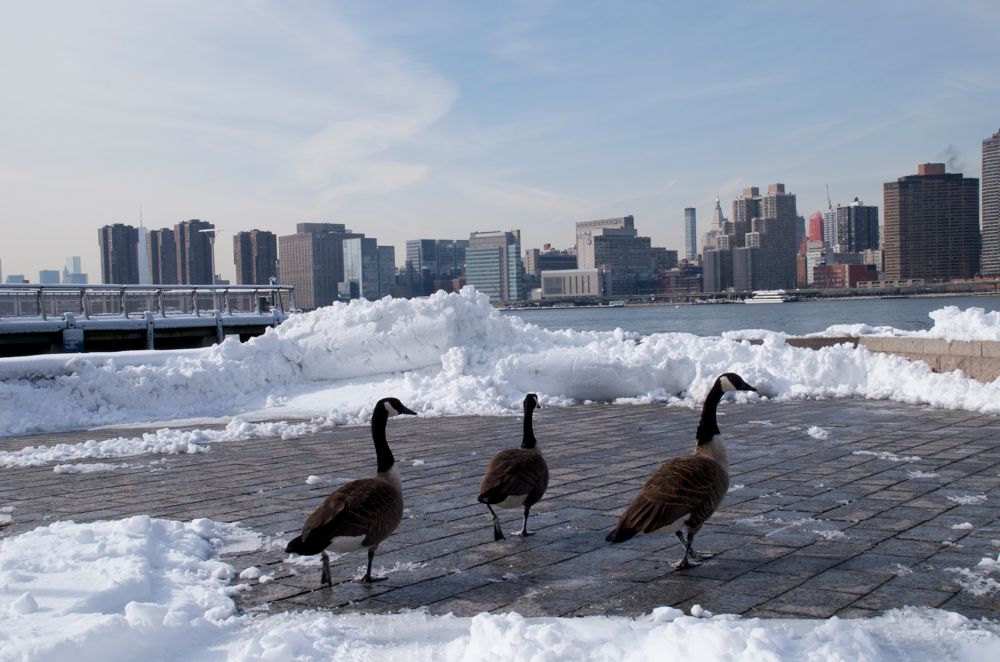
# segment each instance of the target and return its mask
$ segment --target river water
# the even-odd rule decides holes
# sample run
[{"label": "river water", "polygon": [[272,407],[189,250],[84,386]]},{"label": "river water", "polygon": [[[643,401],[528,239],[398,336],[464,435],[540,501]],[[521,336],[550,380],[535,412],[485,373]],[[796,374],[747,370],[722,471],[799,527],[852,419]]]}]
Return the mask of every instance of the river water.
[{"label": "river water", "polygon": [[781,304],[755,304],[654,305],[648,306],[551,308],[503,311],[545,328],[608,331],[618,328],[643,334],[666,332],[685,332],[705,336],[718,335],[725,331],[748,329],[764,329],[798,335],[822,331],[832,325],[864,323],[873,326],[890,326],[905,330],[919,330],[931,328],[933,322],[927,313],[948,306],[956,306],[962,309],[977,307],[990,311],[1000,310],[1000,296],[931,297],[805,301]]}]

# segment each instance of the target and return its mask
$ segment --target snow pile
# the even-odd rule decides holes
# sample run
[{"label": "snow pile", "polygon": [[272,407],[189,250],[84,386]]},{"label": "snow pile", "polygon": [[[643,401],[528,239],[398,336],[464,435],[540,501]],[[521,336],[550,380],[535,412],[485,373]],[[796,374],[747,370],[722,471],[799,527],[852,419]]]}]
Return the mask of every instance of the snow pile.
[{"label": "snow pile", "polygon": [[695,606],[689,614],[663,606],[642,617],[524,618],[515,613],[433,617],[419,610],[392,615],[340,614],[325,612],[235,615],[230,594],[241,589],[233,582],[262,582],[268,577],[257,567],[245,569],[237,579],[234,569],[216,558],[232,539],[247,541],[247,530],[206,520],[183,523],[134,516],[129,519],[81,524],[61,522],[0,541],[0,656],[4,659],[43,660],[185,659],[414,660],[577,659],[581,660],[718,659],[984,660],[1000,657],[1000,626],[943,611],[907,609],[864,620],[764,620],[715,615]]},{"label": "snow pile", "polygon": [[911,332],[913,335],[954,340],[961,340],[1000,341],[1000,311],[986,312],[983,308],[973,307],[963,310],[953,306],[948,306],[928,313],[934,322],[931,330]]},{"label": "snow pile", "polygon": [[[731,337],[702,337],[681,332],[642,336],[624,331],[592,332],[545,330],[493,310],[485,296],[468,287],[458,294],[438,293],[426,299],[354,301],[295,316],[244,345],[232,339],[209,349],[179,353],[150,352],[145,364],[137,352],[121,358],[114,355],[78,355],[40,361],[46,369],[32,372],[23,358],[9,365],[0,359],[0,436],[115,424],[241,415],[250,418],[322,417],[335,424],[365,422],[374,401],[391,393],[424,415],[509,414],[518,412],[525,392],[538,392],[545,405],[584,401],[647,402],[661,400],[689,406],[702,400],[718,373],[736,371],[769,398],[861,397],[1000,414],[1000,383],[982,384],[956,373],[934,374],[926,365],[843,345],[817,351],[786,346],[782,334],[768,333],[760,346]],[[951,329],[960,313],[950,312],[941,317],[941,329]],[[984,315],[980,330],[987,329],[989,317]]]},{"label": "snow pile", "polygon": [[[151,454],[189,454],[205,452],[209,443],[271,437],[290,439],[314,433],[321,427],[316,423],[302,423],[290,424],[284,421],[276,422],[251,423],[235,417],[224,429],[177,430],[165,428],[133,438],[118,437],[101,441],[94,440],[73,444],[62,443],[51,446],[28,446],[19,451],[0,452],[0,468],[37,466],[52,462],[97,458],[107,458]],[[101,464],[77,465],[63,464],[53,469],[58,473],[78,473],[113,469],[114,465]]]}]

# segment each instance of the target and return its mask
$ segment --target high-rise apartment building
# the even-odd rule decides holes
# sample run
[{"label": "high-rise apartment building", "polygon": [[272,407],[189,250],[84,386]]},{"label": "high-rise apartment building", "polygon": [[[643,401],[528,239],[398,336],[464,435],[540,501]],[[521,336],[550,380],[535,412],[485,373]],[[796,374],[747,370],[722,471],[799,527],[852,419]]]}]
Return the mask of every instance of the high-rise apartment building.
[{"label": "high-rise apartment building", "polygon": [[178,280],[180,284],[191,285],[214,284],[215,280],[214,267],[214,224],[197,219],[192,219],[178,223],[174,227],[174,231],[176,243],[177,271]]},{"label": "high-rise apartment building", "polygon": [[149,230],[141,225],[137,230],[137,240],[138,280],[139,284],[146,285],[152,283],[148,248]]},{"label": "high-rise apartment building", "polygon": [[1000,277],[1000,130],[982,142],[982,238],[981,271],[984,276],[995,278]]},{"label": "high-rise apartment building", "polygon": [[[726,233],[717,239],[717,249],[729,251],[732,261],[732,284],[723,279],[728,270],[712,268],[723,280],[716,282],[713,277],[706,276],[706,284],[718,284],[722,290],[730,286],[738,290],[773,289],[795,288],[798,250],[804,235],[803,219],[797,215],[795,195],[786,192],[783,183],[770,184],[767,193],[762,195],[758,187],[746,187],[732,206],[732,221],[723,225]],[[726,253],[712,258],[725,259]]]},{"label": "high-rise apartment building", "polygon": [[99,228],[99,245],[101,254],[102,284],[138,284],[139,280],[138,259],[138,230],[132,226],[118,223]]},{"label": "high-rise apartment building", "polygon": [[690,262],[694,262],[697,258],[698,254],[697,237],[696,208],[689,207],[684,209],[685,248],[685,257]]},{"label": "high-rise apartment building", "polygon": [[640,282],[650,280],[654,274],[651,238],[639,236],[634,226],[634,217],[630,215],[622,217],[576,222],[576,242],[577,264],[579,269],[599,269],[604,273],[605,293],[612,296],[636,294]]},{"label": "high-rise apartment building", "polygon": [[852,202],[845,206],[838,205],[835,211],[837,227],[837,237],[836,252],[840,253],[855,252],[862,252],[866,250],[876,250],[880,247],[878,206],[866,206],[857,197]]},{"label": "high-rise apartment building", "polygon": [[907,280],[911,279],[940,280],[972,277],[979,271],[981,239],[979,228],[979,179],[965,177],[959,173],[947,174],[943,163],[926,163],[918,166],[918,173],[884,184],[884,227],[883,252],[886,280]]},{"label": "high-rise apartment building", "polygon": [[520,230],[513,230],[509,232],[497,231],[470,233],[469,245],[465,252],[466,262],[466,277],[468,284],[487,295],[492,302],[512,302],[521,301],[524,297],[523,287],[524,277],[521,257]]},{"label": "high-rise apartment building", "polygon": [[281,283],[295,286],[296,303],[302,309],[313,309],[328,305],[337,300],[339,283],[344,282],[344,266],[343,243],[346,239],[357,238],[365,235],[348,231],[344,224],[324,223],[298,223],[296,227],[296,234],[278,237],[280,261],[279,267]]},{"label": "high-rise apartment building", "polygon": [[154,284],[179,284],[176,234],[173,229],[165,228],[158,230],[151,230],[147,239],[147,251],[150,273],[150,282]]},{"label": "high-rise apartment building", "polygon": [[238,232],[233,237],[234,260],[236,271],[236,284],[268,284],[272,278],[277,279],[278,269],[277,237],[270,231],[255,230]]}]

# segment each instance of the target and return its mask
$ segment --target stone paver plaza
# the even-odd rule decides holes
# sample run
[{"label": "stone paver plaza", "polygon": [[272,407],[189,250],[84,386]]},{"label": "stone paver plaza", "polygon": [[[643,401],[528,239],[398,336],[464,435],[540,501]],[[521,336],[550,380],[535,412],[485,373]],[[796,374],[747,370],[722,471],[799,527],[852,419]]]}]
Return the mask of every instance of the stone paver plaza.
[{"label": "stone paver plaza", "polygon": [[[374,567],[389,578],[370,587],[351,581],[363,571],[363,552],[333,558],[333,587],[319,587],[319,563],[286,563],[282,548],[317,504],[340,483],[374,473],[374,455],[368,427],[337,428],[298,440],[267,439],[213,444],[209,453],[123,458],[117,470],[73,475],[53,473],[53,466],[0,470],[0,505],[13,506],[13,522],[0,530],[7,537],[56,520],[85,521],[142,514],[184,520],[202,517],[241,523],[265,536],[262,549],[223,556],[239,570],[254,565],[275,578],[235,594],[241,609],[278,611],[316,608],[384,613],[423,606],[431,612],[470,615],[484,611],[516,611],[524,615],[640,615],[662,605],[766,617],[863,617],[906,605],[940,607],[974,617],[1000,618],[1000,592],[976,596],[960,584],[975,579],[977,562],[1000,551],[1000,422],[996,417],[858,399],[722,405],[719,420],[732,459],[730,495],[698,537],[698,546],[718,554],[696,569],[673,571],[682,551],[674,536],[642,536],[612,547],[603,538],[647,476],[666,458],[691,451],[698,415],[696,410],[656,405],[626,406],[595,405],[542,409],[535,414],[535,433],[552,470],[548,494],[534,509],[529,526],[537,535],[494,542],[487,509],[476,502],[480,478],[493,453],[520,443],[520,419],[483,417],[390,420],[387,433],[403,477],[406,512],[401,526],[379,549]],[[0,450],[139,434],[133,429],[0,439]],[[520,511],[501,511],[508,534],[520,528]],[[310,474],[326,479],[309,485]]]}]

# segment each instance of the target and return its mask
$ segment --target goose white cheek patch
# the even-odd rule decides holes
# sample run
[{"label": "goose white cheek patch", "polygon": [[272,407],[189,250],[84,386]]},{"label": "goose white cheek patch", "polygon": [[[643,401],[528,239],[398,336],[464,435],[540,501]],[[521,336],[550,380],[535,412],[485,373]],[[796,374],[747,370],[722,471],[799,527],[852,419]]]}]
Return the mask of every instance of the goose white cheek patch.
[{"label": "goose white cheek patch", "polygon": [[727,376],[722,376],[720,380],[723,392],[729,392],[737,390],[730,380]]}]

